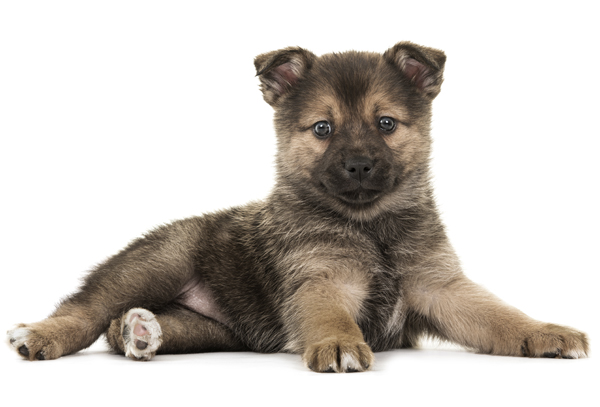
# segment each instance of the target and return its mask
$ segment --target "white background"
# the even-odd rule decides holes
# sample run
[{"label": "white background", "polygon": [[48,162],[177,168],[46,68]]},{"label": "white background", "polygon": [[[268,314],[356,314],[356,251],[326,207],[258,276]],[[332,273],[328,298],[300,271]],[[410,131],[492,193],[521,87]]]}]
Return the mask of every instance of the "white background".
[{"label": "white background", "polygon": [[[598,318],[599,180],[598,77],[598,12],[593,1],[543,2],[326,2],[104,1],[1,1],[0,8],[0,329],[9,329],[14,323],[40,320],[50,313],[59,299],[76,289],[84,272],[154,225],[266,197],[273,184],[274,138],[270,107],[262,101],[252,61],[258,53],[299,44],[317,54],[353,49],[382,52],[402,39],[442,49],[448,54],[443,91],[434,103],[434,149],[432,165],[438,202],[450,235],[468,276],[535,318],[576,327],[589,333],[593,344],[599,333]],[[191,403],[195,405],[300,405],[365,404],[385,402],[400,405],[521,405],[598,404],[599,366],[594,357],[583,360],[536,360],[478,355],[446,348],[380,352],[373,372],[349,375],[317,375],[305,369],[296,355],[214,354],[157,357],[147,364],[108,354],[101,343],[86,351],[54,361],[29,364],[7,349],[0,349],[0,396],[6,400],[19,395],[27,405],[59,401],[66,405],[147,405]]]}]

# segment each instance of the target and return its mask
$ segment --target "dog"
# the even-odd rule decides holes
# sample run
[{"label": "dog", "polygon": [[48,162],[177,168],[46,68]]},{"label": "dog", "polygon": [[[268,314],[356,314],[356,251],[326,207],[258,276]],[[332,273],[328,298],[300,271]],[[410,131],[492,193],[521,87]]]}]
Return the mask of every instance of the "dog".
[{"label": "dog", "polygon": [[448,239],[433,198],[429,167],[431,144],[430,129],[432,102],[441,90],[446,56],[442,51],[402,41],[381,54],[355,51],[318,56],[297,46],[257,55],[254,62],[264,100],[273,107],[278,149],[276,185],[266,200],[180,221],[152,230],[91,271],[78,291],[66,298],[48,318],[38,323],[20,324],[8,332],[9,345],[22,357],[29,360],[48,360],[71,354],[91,345],[104,333],[111,349],[135,360],[150,360],[155,354],[218,351],[288,352],[300,354],[306,366],[316,372],[362,372],[373,368],[374,352],[415,346],[424,335],[456,343],[477,352],[498,355],[579,359],[588,355],[587,335],[571,328],[537,321],[503,302],[465,277]]}]

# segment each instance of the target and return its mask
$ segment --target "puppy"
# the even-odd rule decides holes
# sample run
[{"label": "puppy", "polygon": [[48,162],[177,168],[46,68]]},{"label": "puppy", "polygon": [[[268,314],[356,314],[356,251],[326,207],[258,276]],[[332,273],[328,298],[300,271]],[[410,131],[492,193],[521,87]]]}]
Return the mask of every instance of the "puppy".
[{"label": "puppy", "polygon": [[78,291],[64,300],[49,318],[37,323],[23,324],[8,332],[8,340],[17,353],[28,360],[48,360],[71,354],[91,345],[104,332],[112,349],[135,360],[150,360],[155,354],[249,350],[259,352],[289,352],[301,354],[307,367],[317,372],[352,372],[369,370],[374,361],[373,352],[414,346],[424,334],[456,343],[478,352],[499,355],[580,359],[589,353],[586,335],[571,328],[535,321],[465,278],[445,232],[433,198],[429,172],[431,103],[440,92],[446,55],[441,51],[401,41],[383,54],[354,52],[317,56],[302,48],[292,47],[259,55],[254,61],[264,100],[274,108],[278,147],[276,187],[264,201],[175,222],[151,231],[93,270]]}]

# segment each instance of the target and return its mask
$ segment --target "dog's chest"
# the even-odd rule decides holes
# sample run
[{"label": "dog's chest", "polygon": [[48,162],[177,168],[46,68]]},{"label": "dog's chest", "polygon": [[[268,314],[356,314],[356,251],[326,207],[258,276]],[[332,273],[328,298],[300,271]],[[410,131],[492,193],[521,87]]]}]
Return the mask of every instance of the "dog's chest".
[{"label": "dog's chest", "polygon": [[380,351],[399,347],[400,340],[405,319],[401,289],[402,282],[399,273],[389,270],[382,269],[375,272],[372,277],[369,290],[370,294],[363,302],[363,311],[360,316],[358,323],[362,331],[366,341],[374,351]]},{"label": "dog's chest", "polygon": [[356,296],[347,302],[354,304],[359,303],[360,311],[358,315],[353,313],[366,341],[373,350],[379,351],[396,348],[400,345],[404,323],[406,318],[402,288],[403,279],[402,269],[406,261],[406,251],[401,243],[403,238],[393,235],[386,235],[382,236],[381,231],[375,228],[364,228],[356,232],[354,237],[362,243],[355,246],[363,246],[359,257],[353,252],[354,265],[356,273],[365,274],[367,278],[359,281],[366,286],[355,287],[349,291],[346,286],[339,286],[346,296]]}]

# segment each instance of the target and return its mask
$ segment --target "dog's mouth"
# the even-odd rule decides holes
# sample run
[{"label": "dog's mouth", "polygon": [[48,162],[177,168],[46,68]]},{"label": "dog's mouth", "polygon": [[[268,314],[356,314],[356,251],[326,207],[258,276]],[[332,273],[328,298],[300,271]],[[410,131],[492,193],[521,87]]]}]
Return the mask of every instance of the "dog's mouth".
[{"label": "dog's mouth", "polygon": [[357,190],[349,192],[345,192],[338,195],[339,199],[347,203],[354,204],[366,204],[371,203],[377,200],[381,194],[381,191],[372,190],[359,187]]},{"label": "dog's mouth", "polygon": [[326,193],[336,198],[346,204],[354,206],[360,206],[373,203],[384,193],[380,190],[371,189],[360,186],[352,190],[348,190],[336,191],[336,188],[330,188],[322,183],[322,186]]}]

